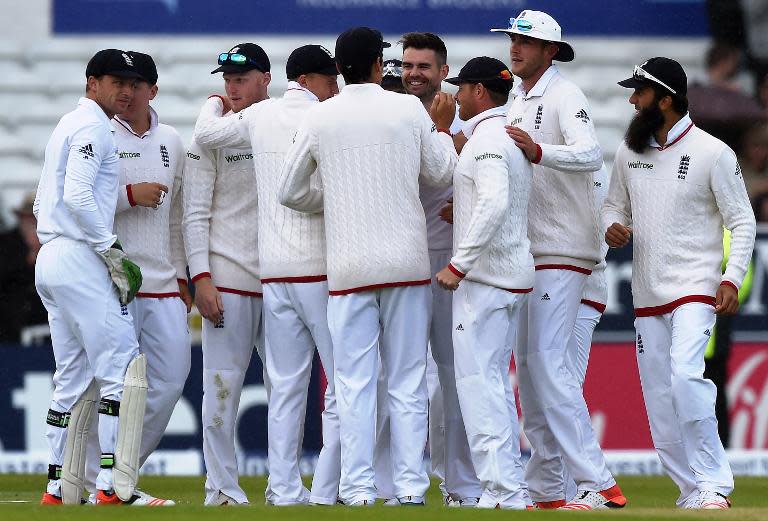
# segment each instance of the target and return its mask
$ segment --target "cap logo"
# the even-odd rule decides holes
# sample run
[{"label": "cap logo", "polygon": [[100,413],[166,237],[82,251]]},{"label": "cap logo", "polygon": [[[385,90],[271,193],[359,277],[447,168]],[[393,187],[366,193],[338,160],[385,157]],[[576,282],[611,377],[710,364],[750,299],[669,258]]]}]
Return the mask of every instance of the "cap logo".
[{"label": "cap logo", "polygon": [[229,53],[238,53],[239,51],[239,46],[236,46],[231,49],[230,49]]},{"label": "cap logo", "polygon": [[122,53],[122,57],[123,57],[126,64],[127,65],[131,67],[135,66],[134,65],[132,58],[126,53]]},{"label": "cap logo", "polygon": [[326,53],[329,57],[333,58],[333,56],[331,52],[328,49],[321,45],[319,45],[319,48]]},{"label": "cap logo", "polygon": [[512,75],[509,70],[505,69],[506,70],[502,70],[499,74],[500,78],[505,79],[503,80],[508,80],[512,79]]}]

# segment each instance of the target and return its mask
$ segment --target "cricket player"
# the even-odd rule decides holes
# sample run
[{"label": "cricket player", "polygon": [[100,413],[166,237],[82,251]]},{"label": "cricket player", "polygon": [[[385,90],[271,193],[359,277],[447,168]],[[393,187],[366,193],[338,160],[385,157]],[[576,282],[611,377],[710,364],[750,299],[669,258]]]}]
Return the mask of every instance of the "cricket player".
[{"label": "cricket player", "polygon": [[483,488],[477,507],[492,508],[526,509],[531,502],[522,479],[517,410],[509,378],[509,368],[520,315],[533,286],[534,265],[527,233],[527,208],[531,182],[531,165],[505,132],[506,104],[513,85],[512,75],[505,64],[494,58],[478,57],[469,61],[456,76],[445,81],[460,86],[455,98],[460,107],[460,118],[464,120],[463,133],[468,139],[462,150],[454,179],[454,251],[449,263],[437,273],[437,280],[443,288],[455,291],[453,302],[453,339],[456,385],[475,470]]},{"label": "cricket player", "polygon": [[[327,316],[328,291],[323,213],[300,213],[281,205],[278,200],[278,184],[284,157],[293,142],[297,129],[308,109],[338,93],[336,64],[329,51],[319,45],[306,45],[293,50],[286,63],[288,86],[283,98],[266,100],[242,110],[240,118],[221,117],[222,106],[220,98],[210,98],[196,126],[195,139],[199,145],[211,149],[226,146],[250,146],[253,154],[254,181],[258,189],[258,218],[261,279],[264,288],[263,307],[266,347],[266,365],[271,385],[268,423],[270,487],[267,502],[274,505],[333,504],[337,503],[340,472],[339,424],[334,390],[333,351]],[[311,494],[302,484],[299,465],[309,382],[315,349],[319,354],[328,381],[322,415],[323,445],[315,471]]]},{"label": "cricket player", "polygon": [[98,403],[98,435],[101,452],[101,467],[96,480],[96,503],[144,505],[173,504],[134,490],[138,472],[138,452],[146,397],[145,358],[140,355],[135,332],[127,307],[141,286],[141,271],[122,250],[113,229],[115,211],[118,201],[120,170],[118,151],[109,120],[116,114],[126,111],[134,99],[137,79],[143,78],[130,53],[115,49],[106,49],[95,53],[86,67],[87,91],[76,108],[61,119],[47,144],[45,161],[34,205],[38,236],[42,245],[36,263],[36,288],[48,312],[56,367],[53,397],[48,415],[46,436],[49,444],[49,483],[42,504],[81,503],[84,486],[85,447],[92,416]]},{"label": "cricket player", "polygon": [[190,368],[191,358],[187,314],[191,308],[192,300],[187,286],[186,265],[181,229],[182,209],[182,174],[186,156],[186,150],[177,131],[173,127],[160,123],[157,114],[150,104],[157,94],[157,68],[151,56],[137,52],[129,52],[143,79],[137,80],[132,102],[112,122],[120,159],[121,173],[115,229],[126,252],[141,268],[143,276],[142,289],[128,307],[139,344],[139,351],[147,356],[148,392],[140,460],[141,465],[159,444],[176,404],[182,393]]},{"label": "cricket player", "polygon": [[568,353],[587,277],[601,259],[598,210],[593,193],[593,173],[602,167],[602,156],[585,96],[577,86],[563,77],[552,61],[573,61],[573,48],[562,39],[560,27],[552,17],[540,11],[525,10],[504,29],[491,29],[510,35],[511,71],[523,81],[514,90],[515,98],[508,113],[509,135],[533,164],[534,173],[528,210],[529,237],[536,270],[534,288],[523,316],[515,358],[525,431],[532,448],[531,458],[525,471],[532,498],[540,508],[567,507],[563,479],[563,463],[579,487],[573,505],[580,509],[623,507],[627,502],[609,471],[592,427],[581,387],[569,363],[576,358]]},{"label": "cricket player", "polygon": [[[430,324],[430,355],[427,370],[427,382],[430,399],[429,422],[429,437],[430,455],[433,474],[441,480],[441,489],[446,503],[469,507],[476,505],[481,493],[480,482],[475,474],[456,390],[453,356],[451,309],[452,294],[432,280],[432,312]],[[441,84],[449,72],[446,47],[441,38],[430,32],[413,32],[404,34],[400,42],[403,49],[402,81],[406,92],[419,98],[426,110],[430,108],[436,93],[441,91]],[[447,265],[451,257],[453,234],[452,226],[440,218],[440,210],[453,195],[453,187],[433,187],[421,179],[419,186],[419,194],[427,221],[427,235],[432,277]],[[465,141],[460,120],[454,120],[449,130],[461,144]]]},{"label": "cricket player", "polygon": [[[381,89],[384,42],[379,31],[358,26],[342,33],[336,41],[335,58],[346,85],[339,95],[309,109],[285,161],[279,200],[288,207],[307,212],[324,211],[329,292],[328,319],[334,350],[336,388],[340,423],[342,462],[340,497],[348,505],[372,505],[377,496],[373,466],[376,413],[376,385],[380,352],[387,378],[391,433],[391,449],[395,493],[401,504],[423,504],[429,481],[423,467],[423,454],[427,436],[427,402],[425,374],[431,294],[425,217],[418,195],[419,176],[439,185],[449,185],[457,157],[449,133],[438,132],[436,127],[448,128],[456,110],[450,95],[438,94],[433,105],[434,124],[417,99]],[[312,182],[315,172],[323,190]]]},{"label": "cricket player", "polygon": [[[243,504],[249,502],[238,482],[238,470],[235,449],[235,426],[243,380],[255,345],[263,363],[263,333],[261,325],[262,287],[259,279],[257,191],[253,173],[252,153],[249,145],[211,150],[193,142],[188,151],[183,180],[184,210],[182,227],[190,274],[195,285],[195,302],[204,319],[202,330],[203,370],[203,452],[207,471],[205,505]],[[253,43],[242,43],[218,55],[218,67],[211,74],[223,72],[225,90],[233,108],[225,117],[238,119],[240,111],[267,98],[267,88],[271,78],[269,57],[261,47]],[[269,394],[269,385],[265,370],[265,385]]]},{"label": "cricket player", "polygon": [[[607,245],[621,248],[633,237],[632,291],[636,317],[638,367],[653,441],[663,467],[680,489],[678,507],[698,509],[728,509],[734,484],[732,473],[718,434],[715,412],[716,386],[704,377],[704,353],[718,315],[729,315],[738,311],[738,290],[743,281],[754,246],[756,222],[736,157],[728,145],[693,125],[688,112],[686,73],[677,61],[657,56],[634,68],[633,75],[618,84],[634,90],[629,99],[637,111],[616,154],[609,193],[601,212]],[[731,248],[725,271],[721,273],[723,226],[732,232]]]}]

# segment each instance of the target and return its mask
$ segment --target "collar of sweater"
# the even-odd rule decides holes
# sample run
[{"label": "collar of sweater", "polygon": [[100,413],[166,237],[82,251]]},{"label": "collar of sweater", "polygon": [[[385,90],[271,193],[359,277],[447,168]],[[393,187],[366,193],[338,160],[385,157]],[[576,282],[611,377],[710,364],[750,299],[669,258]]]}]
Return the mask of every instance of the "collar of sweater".
[{"label": "collar of sweater", "polygon": [[692,127],[693,123],[688,112],[670,129],[667,135],[667,139],[665,145],[659,145],[653,135],[650,137],[649,144],[652,147],[662,150],[672,145],[682,137]]},{"label": "collar of sweater", "polygon": [[364,93],[376,91],[383,91],[380,85],[375,83],[362,83],[358,84],[351,84],[345,85],[343,89],[341,89],[340,94],[341,96],[355,95],[359,93]]},{"label": "collar of sweater", "polygon": [[531,90],[526,93],[522,81],[513,89],[513,94],[515,97],[519,96],[523,96],[523,99],[528,99],[534,97],[539,97],[543,96],[547,88],[553,77],[559,73],[557,68],[553,63],[544,73]]},{"label": "collar of sweater", "polygon": [[506,117],[506,112],[505,107],[501,106],[485,110],[466,121],[463,126],[463,133],[467,139],[471,138],[476,128],[481,122],[491,118],[500,117]]},{"label": "collar of sweater", "polygon": [[287,85],[286,91],[284,95],[285,98],[304,98],[315,101],[319,101],[319,99],[314,93],[300,85],[298,82],[293,81],[289,81]]},{"label": "collar of sweater", "polygon": [[150,121],[150,127],[144,134],[140,135],[135,132],[129,124],[123,120],[117,115],[113,118],[114,122],[120,125],[137,137],[142,138],[152,133],[152,131],[156,129],[159,123],[159,118],[155,110],[151,106],[149,107]]}]

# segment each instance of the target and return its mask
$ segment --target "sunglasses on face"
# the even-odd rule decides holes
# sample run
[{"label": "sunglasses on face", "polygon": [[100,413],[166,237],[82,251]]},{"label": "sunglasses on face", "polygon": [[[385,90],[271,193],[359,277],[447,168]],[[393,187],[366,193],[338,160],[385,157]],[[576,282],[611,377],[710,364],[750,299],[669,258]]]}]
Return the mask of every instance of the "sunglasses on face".
[{"label": "sunglasses on face", "polygon": [[672,94],[676,94],[676,91],[660,80],[646,71],[640,66],[636,65],[633,70],[633,78],[640,81],[646,80],[651,81],[669,90]]}]

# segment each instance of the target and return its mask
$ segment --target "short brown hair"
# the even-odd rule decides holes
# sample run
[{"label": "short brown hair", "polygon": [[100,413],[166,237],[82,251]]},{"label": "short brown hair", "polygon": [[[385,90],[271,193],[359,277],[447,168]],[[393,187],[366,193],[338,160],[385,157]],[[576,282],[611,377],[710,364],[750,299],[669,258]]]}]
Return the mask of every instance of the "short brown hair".
[{"label": "short brown hair", "polygon": [[439,66],[447,64],[447,50],[445,44],[441,38],[433,33],[427,32],[410,32],[403,35],[399,42],[404,50],[409,48],[434,50]]}]

